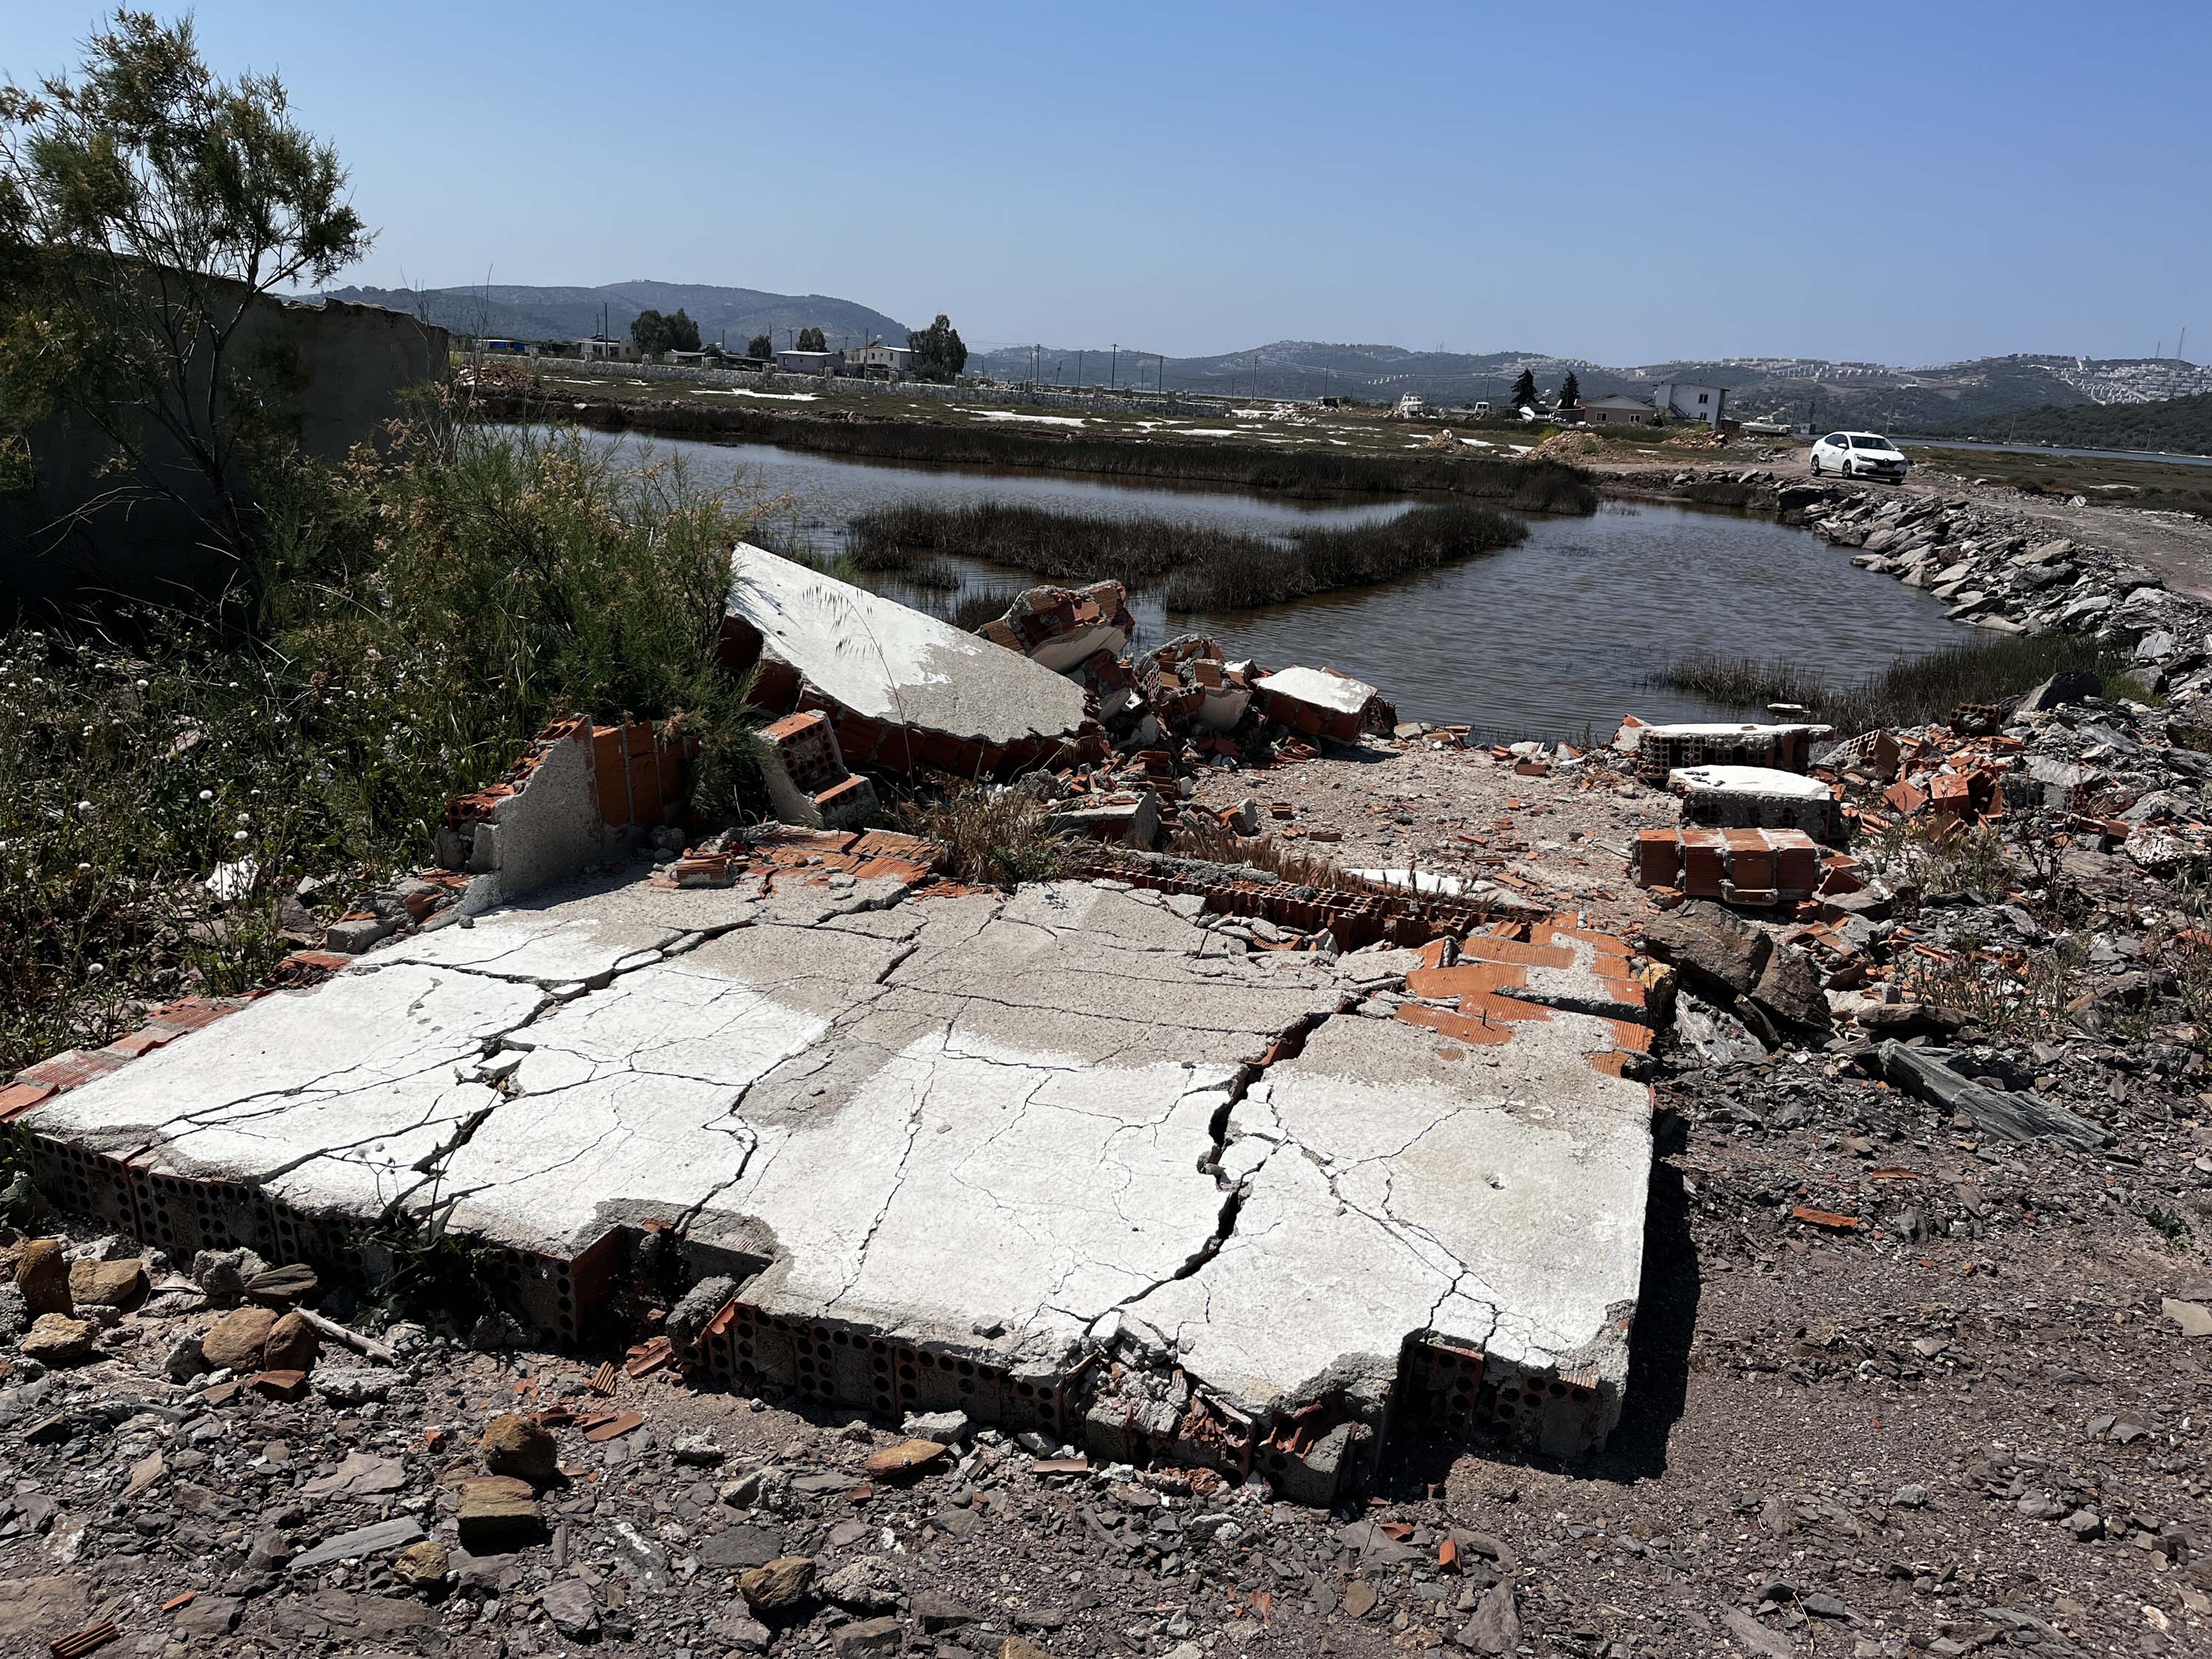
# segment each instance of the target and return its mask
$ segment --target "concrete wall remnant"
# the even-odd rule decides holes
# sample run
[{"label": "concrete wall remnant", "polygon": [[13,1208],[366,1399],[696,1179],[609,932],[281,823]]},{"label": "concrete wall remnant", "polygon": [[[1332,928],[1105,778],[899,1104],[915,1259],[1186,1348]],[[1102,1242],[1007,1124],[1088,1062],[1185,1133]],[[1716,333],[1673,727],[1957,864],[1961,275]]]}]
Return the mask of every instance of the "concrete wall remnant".
[{"label": "concrete wall remnant", "polygon": [[754,701],[776,715],[818,709],[829,718],[845,763],[906,773],[926,765],[963,778],[1103,751],[1080,685],[1020,655],[937,619],[747,544],[734,550],[722,658],[735,672],[758,667]]},{"label": "concrete wall remnant", "polygon": [[862,826],[875,814],[878,803],[872,783],[846,768],[828,716],[816,710],[787,715],[762,730],[763,782],[780,821],[811,829],[852,829]]},{"label": "concrete wall remnant", "polygon": [[[149,415],[141,439],[160,487],[134,488],[131,476],[113,471],[114,452],[106,435],[82,422],[60,416],[37,425],[28,437],[35,483],[27,493],[0,493],[0,601],[59,601],[84,588],[175,600],[186,593],[212,594],[240,574],[209,544],[202,517],[216,501],[210,484],[160,422]],[[311,459],[340,462],[356,445],[376,440],[384,423],[399,412],[402,393],[447,374],[449,342],[447,331],[398,311],[334,300],[305,301],[265,297],[247,306],[230,349],[232,362],[269,367],[256,383],[269,400],[267,412]],[[204,375],[191,395],[205,396]]]},{"label": "concrete wall remnant", "polygon": [[1252,682],[1268,718],[1308,737],[1324,737],[1344,743],[1356,742],[1376,711],[1380,696],[1376,688],[1334,671],[1291,666],[1264,675]]}]

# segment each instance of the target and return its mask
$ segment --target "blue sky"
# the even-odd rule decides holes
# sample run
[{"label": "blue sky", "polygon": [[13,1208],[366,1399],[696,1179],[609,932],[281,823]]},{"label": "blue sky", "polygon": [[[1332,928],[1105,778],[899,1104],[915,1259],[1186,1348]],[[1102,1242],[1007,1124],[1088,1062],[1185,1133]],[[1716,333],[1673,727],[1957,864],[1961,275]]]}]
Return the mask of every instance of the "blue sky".
[{"label": "blue sky", "polygon": [[[2191,324],[2191,357],[2212,360],[2212,216],[2205,212],[2212,8],[2203,4],[1784,3],[1427,5],[756,6],[387,0],[374,7],[210,0],[195,9],[205,52],[218,68],[281,71],[307,124],[337,143],[378,244],[354,279],[377,283],[599,283],[644,276],[844,295],[917,323],[945,310],[969,339],[1207,353],[1291,337],[1556,352],[1616,363],[1718,355],[1802,355],[1917,363],[2014,350],[2142,356]],[[0,7],[0,69],[15,80],[71,63],[98,10],[84,0],[17,0]]]}]

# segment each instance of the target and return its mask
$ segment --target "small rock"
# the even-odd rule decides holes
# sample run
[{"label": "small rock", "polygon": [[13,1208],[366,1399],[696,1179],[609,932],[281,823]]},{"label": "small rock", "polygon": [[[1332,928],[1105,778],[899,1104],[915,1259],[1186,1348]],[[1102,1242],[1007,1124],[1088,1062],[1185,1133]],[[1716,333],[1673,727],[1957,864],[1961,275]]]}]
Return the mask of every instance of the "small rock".
[{"label": "small rock", "polygon": [[695,1467],[714,1467],[723,1462],[726,1454],[709,1434],[700,1432],[678,1437],[671,1449],[678,1462]]},{"label": "small rock", "polygon": [[557,1474],[557,1445],[553,1434],[530,1418],[511,1413],[495,1418],[486,1428],[479,1446],[484,1467],[495,1474],[509,1476],[542,1485],[551,1481]]},{"label": "small rock", "polygon": [[1343,1611],[1351,1618],[1356,1620],[1363,1618],[1376,1606],[1379,1597],[1375,1587],[1364,1578],[1354,1577],[1346,1584],[1342,1598]]},{"label": "small rock", "polygon": [[246,1274],[241,1287],[245,1298],[270,1308],[289,1308],[313,1298],[320,1288],[320,1282],[313,1269],[302,1264],[295,1264]]},{"label": "small rock", "polygon": [[495,1474],[467,1478],[457,1488],[459,1535],[462,1547],[472,1554],[497,1553],[499,1547],[526,1540],[543,1530],[543,1515],[531,1485],[519,1479]]},{"label": "small rock", "polygon": [[1799,1605],[1804,1612],[1814,1617],[1833,1620],[1848,1620],[1850,1615],[1845,1604],[1830,1593],[1816,1591],[1807,1595],[1801,1599]]},{"label": "small rock", "polygon": [[44,1364],[67,1364],[83,1359],[92,1352],[100,1328],[94,1323],[60,1313],[40,1314],[20,1343],[21,1353]]},{"label": "small rock", "polygon": [[929,1439],[914,1438],[874,1453],[866,1459],[863,1467],[866,1474],[876,1480],[893,1480],[915,1478],[945,1458],[947,1449],[943,1443]]},{"label": "small rock", "polygon": [[1518,1645],[1521,1631],[1512,1586],[1502,1581],[1484,1595],[1473,1617],[1458,1638],[1462,1644],[1478,1653],[1494,1655],[1511,1654]]},{"label": "small rock", "polygon": [[910,1437],[935,1442],[946,1445],[957,1445],[965,1441],[972,1431],[971,1421],[963,1411],[950,1410],[936,1412],[908,1413],[903,1421],[902,1431]]},{"label": "small rock", "polygon": [[981,1616],[970,1607],[939,1591],[925,1589],[915,1592],[911,1600],[911,1612],[925,1631],[933,1633],[944,1630],[975,1622]]},{"label": "small rock", "polygon": [[747,1604],[741,1599],[731,1601],[709,1627],[708,1635],[737,1650],[750,1653],[765,1653],[772,1640],[772,1633],[751,1614]]},{"label": "small rock", "polygon": [[574,1639],[586,1639],[599,1633],[599,1622],[595,1596],[591,1586],[580,1578],[571,1577],[556,1579],[539,1592],[539,1604],[559,1632]]},{"label": "small rock", "polygon": [[164,1361],[164,1371],[170,1380],[179,1384],[188,1383],[195,1377],[210,1369],[202,1350],[200,1340],[197,1336],[186,1334],[178,1338],[170,1349]]},{"label": "small rock", "polygon": [[842,1626],[832,1633],[832,1643],[838,1659],[861,1659],[861,1656],[897,1651],[902,1641],[902,1627],[896,1617],[879,1617]]},{"label": "small rock", "polygon": [[69,1264],[69,1290],[77,1306],[128,1307],[136,1302],[148,1288],[143,1263],[134,1258],[116,1261],[79,1261]]},{"label": "small rock", "polygon": [[319,1334],[295,1310],[280,1316],[272,1326],[264,1346],[263,1364],[266,1370],[307,1371],[312,1369],[319,1352]]},{"label": "small rock", "polygon": [[210,1367],[242,1373],[259,1369],[259,1355],[276,1318],[274,1313],[264,1307],[240,1307],[223,1315],[201,1338],[202,1352]]},{"label": "small rock", "polygon": [[2212,1336],[2212,1309],[2196,1302],[2167,1297],[2161,1300],[2161,1310],[2165,1316],[2174,1323],[2185,1337],[2199,1338]]},{"label": "small rock", "polygon": [[2101,1516],[2094,1509],[2084,1507],[2068,1516],[2063,1524],[2077,1540],[2087,1542],[2098,1539],[2104,1534],[2105,1524]]},{"label": "small rock", "polygon": [[64,1256],[61,1241],[49,1238],[31,1241],[25,1248],[15,1271],[15,1284],[33,1316],[74,1312],[70,1290],[70,1267]]},{"label": "small rock", "polygon": [[194,1257],[191,1274],[213,1306],[220,1309],[234,1308],[244,1299],[246,1279],[266,1271],[268,1265],[252,1251],[243,1249],[222,1251],[199,1250]]},{"label": "small rock", "polygon": [[398,1370],[386,1368],[356,1367],[320,1370],[315,1374],[313,1384],[316,1392],[336,1405],[349,1406],[386,1400],[402,1376]]},{"label": "small rock", "polygon": [[1891,1499],[1891,1506],[1914,1509],[1924,1507],[1931,1501],[1931,1494],[1926,1486],[1915,1484],[1910,1484],[1899,1487]]},{"label": "small rock", "polygon": [[793,1610],[803,1601],[812,1583],[816,1565],[811,1558],[787,1556],[741,1574],[739,1589],[747,1604],[757,1615],[771,1615]]},{"label": "small rock", "polygon": [[450,1571],[450,1552],[446,1543],[435,1539],[426,1539],[400,1552],[391,1563],[391,1570],[398,1580],[410,1588],[426,1592],[442,1587]]},{"label": "small rock", "polygon": [[903,1596],[903,1587],[890,1563],[879,1557],[864,1556],[847,1564],[823,1582],[822,1593],[825,1598],[845,1609],[866,1613],[881,1613],[896,1607]]},{"label": "small rock", "polygon": [[382,1554],[420,1541],[424,1537],[422,1527],[413,1518],[402,1516],[346,1531],[320,1543],[291,1560],[289,1566],[295,1571],[308,1571],[339,1561]]}]

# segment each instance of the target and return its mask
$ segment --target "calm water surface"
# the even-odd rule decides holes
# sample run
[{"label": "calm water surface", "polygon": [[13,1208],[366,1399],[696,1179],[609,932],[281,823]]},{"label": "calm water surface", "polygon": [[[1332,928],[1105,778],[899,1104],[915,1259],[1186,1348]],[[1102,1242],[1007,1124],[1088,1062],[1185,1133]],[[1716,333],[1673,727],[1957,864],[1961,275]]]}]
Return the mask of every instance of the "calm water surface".
[{"label": "calm water surface", "polygon": [[[1650,719],[1689,719],[1740,714],[1677,692],[1645,688],[1644,678],[1674,656],[1693,653],[1800,659],[1844,680],[1959,642],[1972,632],[1945,619],[1940,601],[1850,565],[1850,554],[1808,532],[1747,517],[1659,505],[1609,503],[1593,518],[1533,519],[1524,544],[1434,572],[1275,607],[1218,613],[1169,613],[1146,594],[1132,596],[1142,645],[1198,630],[1268,665],[1334,666],[1377,685],[1405,717],[1465,722],[1518,735],[1577,737],[1588,727],[1605,735],[1628,712]],[[1408,509],[1410,501],[1304,503],[1229,490],[1128,485],[1040,472],[878,464],[758,446],[592,436],[629,457],[678,455],[700,483],[737,486],[760,497],[775,529],[833,551],[843,526],[864,509],[912,499],[958,504],[989,500],[1162,518],[1258,533],[1383,520]],[[1024,585],[1023,573],[952,561],[975,589],[1009,590]],[[923,608],[944,609],[947,596],[913,592],[887,580],[882,591]]]}]

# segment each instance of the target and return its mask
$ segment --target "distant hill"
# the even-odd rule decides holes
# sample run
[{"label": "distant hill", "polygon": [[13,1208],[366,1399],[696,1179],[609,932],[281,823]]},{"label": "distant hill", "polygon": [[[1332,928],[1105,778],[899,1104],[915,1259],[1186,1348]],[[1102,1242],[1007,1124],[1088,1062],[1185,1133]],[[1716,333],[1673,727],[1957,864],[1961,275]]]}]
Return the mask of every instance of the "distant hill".
[{"label": "distant hill", "polygon": [[[1382,345],[1282,341],[1240,351],[1166,361],[1124,347],[1115,368],[1121,381],[1238,397],[1310,397],[1331,393],[1388,402],[1410,392],[1446,408],[1482,399],[1500,404],[1523,368],[1548,397],[1571,370],[1584,395],[1649,396],[1654,386],[1670,379],[1728,388],[1730,411],[1743,416],[1924,431],[2041,406],[2121,404],[2212,391],[2212,372],[2172,359],[2087,360],[2059,356],[2011,356],[1908,369],[1875,363],[1780,357],[1680,360],[1620,368],[1534,350],[1474,355]],[[1109,355],[1100,348],[1011,347],[971,356],[970,366],[1005,380],[1026,380],[1034,361],[1043,381],[1103,383],[1109,376]]]},{"label": "distant hill", "polygon": [[1929,430],[1926,435],[1979,438],[1990,441],[2045,443],[2078,447],[2139,450],[2202,455],[2212,454],[2212,392],[2152,402],[2036,408],[2008,413],[1993,420],[1961,422]]},{"label": "distant hill", "polygon": [[333,298],[404,311],[460,334],[498,337],[574,340],[594,336],[605,319],[611,334],[622,337],[638,313],[647,308],[670,313],[683,307],[697,324],[704,341],[725,340],[739,350],[756,333],[769,332],[779,346],[787,344],[786,332],[817,325],[834,347],[848,338],[856,346],[877,338],[903,345],[908,325],[870,307],[833,296],[784,295],[746,289],[639,280],[593,288],[504,285],[420,289],[350,287],[333,291]]}]

